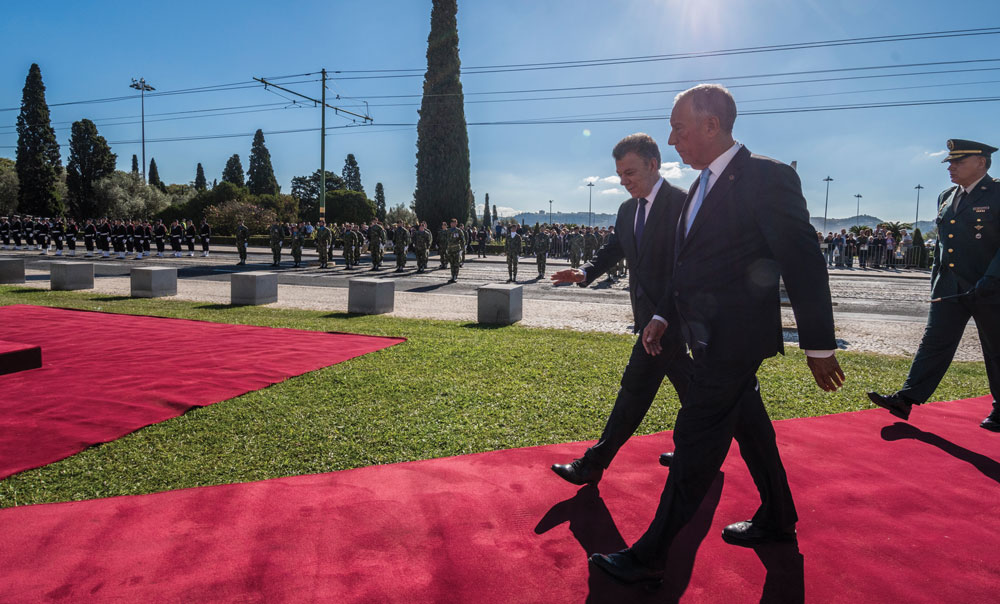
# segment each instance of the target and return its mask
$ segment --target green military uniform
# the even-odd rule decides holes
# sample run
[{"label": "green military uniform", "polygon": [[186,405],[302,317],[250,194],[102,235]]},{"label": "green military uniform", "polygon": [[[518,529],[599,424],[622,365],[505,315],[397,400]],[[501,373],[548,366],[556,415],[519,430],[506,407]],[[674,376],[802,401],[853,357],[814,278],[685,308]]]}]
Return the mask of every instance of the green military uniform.
[{"label": "green military uniform", "polygon": [[356,234],[353,230],[347,229],[343,234],[343,256],[346,269],[352,269],[356,262],[354,255]]},{"label": "green military uniform", "polygon": [[413,234],[412,241],[417,261],[418,273],[425,273],[429,258],[429,251],[433,241],[431,233],[426,230],[418,230]]},{"label": "green military uniform", "polygon": [[396,272],[401,272],[404,268],[407,260],[406,253],[407,248],[410,242],[410,235],[408,230],[404,225],[396,228],[393,234],[393,249],[396,260]]},{"label": "green military uniform", "polygon": [[278,266],[280,263],[284,231],[282,225],[275,223],[270,226],[269,230],[270,244],[273,256],[273,262],[272,266]]},{"label": "green military uniform", "polygon": [[599,246],[599,241],[596,234],[588,229],[589,232],[584,236],[584,261],[589,263]]},{"label": "green military uniform", "polygon": [[440,262],[440,268],[447,268],[447,256],[448,228],[445,226],[440,229],[437,236],[437,240]]},{"label": "green military uniform", "polygon": [[249,237],[249,230],[245,225],[241,224],[237,227],[235,235],[236,245],[240,257],[239,265],[245,265],[247,257],[247,249]]},{"label": "green military uniform", "polygon": [[304,230],[296,228],[292,233],[291,242],[291,251],[293,258],[295,267],[299,267],[301,263],[302,251],[304,244]]},{"label": "green military uniform", "polygon": [[571,268],[578,268],[580,267],[584,251],[584,240],[583,235],[578,232],[572,232],[567,238],[568,242]]},{"label": "green military uniform", "polygon": [[[992,414],[981,424],[984,428],[1000,432],[1000,295],[1000,182],[986,174],[967,191],[959,185],[942,192],[938,199],[938,238],[935,245],[931,284],[931,303],[925,331],[902,389],[888,398],[903,399],[906,404],[920,404],[930,399],[950,365],[970,318],[975,318],[985,361],[989,386],[994,399]],[[970,157],[989,157],[997,148],[972,141],[953,139],[948,141],[949,154],[944,162],[958,162]]]},{"label": "green military uniform", "polygon": [[354,248],[354,253],[353,257],[355,266],[359,265],[361,259],[362,251],[365,241],[365,237],[360,229],[352,229],[355,235]]},{"label": "green military uniform", "polygon": [[518,263],[522,251],[523,241],[521,236],[515,229],[511,229],[506,236],[504,243],[504,248],[506,256],[509,276],[508,282],[516,282]]},{"label": "green military uniform", "polygon": [[551,242],[549,235],[542,230],[535,234],[534,242],[534,250],[539,278],[544,276],[547,255]]},{"label": "green military uniform", "polygon": [[467,231],[464,227],[460,226],[459,229],[461,231],[463,240],[461,251],[460,262],[460,266],[464,266],[464,264],[466,257],[466,251],[469,244],[469,235]]},{"label": "green military uniform", "polygon": [[457,227],[450,227],[446,232],[446,252],[447,260],[450,266],[452,278],[449,282],[456,282],[461,264],[461,256],[465,243],[464,233]]},{"label": "green military uniform", "polygon": [[316,249],[319,257],[319,262],[320,268],[327,268],[329,259],[329,252],[328,248],[332,240],[332,233],[324,224],[316,228],[314,237]]},{"label": "green military uniform", "polygon": [[384,250],[384,246],[386,239],[386,233],[380,224],[377,223],[370,226],[368,231],[369,237],[369,249],[373,262],[372,270],[379,269],[383,260]]}]

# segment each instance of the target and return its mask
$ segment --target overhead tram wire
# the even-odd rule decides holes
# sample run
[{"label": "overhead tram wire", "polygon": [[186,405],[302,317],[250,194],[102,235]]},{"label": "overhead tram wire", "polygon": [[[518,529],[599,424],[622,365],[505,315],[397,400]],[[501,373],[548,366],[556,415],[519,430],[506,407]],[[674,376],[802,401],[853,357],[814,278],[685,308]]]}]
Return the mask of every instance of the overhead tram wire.
[{"label": "overhead tram wire", "polygon": [[[461,75],[500,73],[603,66],[739,55],[856,45],[977,36],[1000,34],[1000,27],[985,28],[877,36],[749,47],[709,51],[585,60],[467,67],[461,70]],[[420,77],[427,69],[421,68],[374,70],[335,70],[336,74],[351,73],[377,73],[382,75],[336,77],[339,80],[389,79],[395,78]]]}]

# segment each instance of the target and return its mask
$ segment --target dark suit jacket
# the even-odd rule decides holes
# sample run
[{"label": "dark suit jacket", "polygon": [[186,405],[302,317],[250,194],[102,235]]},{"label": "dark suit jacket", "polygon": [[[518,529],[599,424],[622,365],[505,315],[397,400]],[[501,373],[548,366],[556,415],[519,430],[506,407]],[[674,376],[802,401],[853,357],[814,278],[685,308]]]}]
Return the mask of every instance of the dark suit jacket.
[{"label": "dark suit jacket", "polygon": [[593,260],[580,268],[586,272],[587,279],[578,285],[587,286],[618,263],[623,257],[628,261],[629,290],[634,322],[633,329],[637,334],[643,329],[654,314],[669,279],[672,267],[671,259],[674,246],[675,229],[685,197],[684,191],[664,180],[654,200],[644,227],[641,248],[636,250],[634,228],[638,200],[634,198],[625,201],[619,208],[615,226],[615,235],[598,250]]},{"label": "dark suit jacket", "polygon": [[[984,277],[1000,280],[1000,184],[987,174],[962,202],[956,213],[952,204],[959,187],[952,187],[939,195],[938,238],[934,252],[934,262],[932,272],[932,298],[964,293],[975,287],[978,281]],[[977,302],[1000,303],[1000,297],[983,298],[978,296]]]},{"label": "dark suit jacket", "polygon": [[[827,269],[809,218],[798,175],[789,166],[741,148],[707,194],[686,238],[680,224],[674,225],[678,230],[672,277],[657,314],[679,321],[682,334],[691,349],[715,360],[764,359],[783,351],[778,277],[782,277],[796,317],[801,348],[828,351],[836,348]],[[698,186],[695,181],[688,193],[689,200]]]}]

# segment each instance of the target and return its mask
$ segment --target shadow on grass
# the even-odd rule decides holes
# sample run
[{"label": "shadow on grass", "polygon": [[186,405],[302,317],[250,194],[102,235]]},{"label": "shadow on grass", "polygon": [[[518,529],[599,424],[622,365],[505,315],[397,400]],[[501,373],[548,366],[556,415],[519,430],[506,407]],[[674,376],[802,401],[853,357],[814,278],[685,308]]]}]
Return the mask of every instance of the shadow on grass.
[{"label": "shadow on grass", "polygon": [[108,296],[96,297],[90,299],[89,301],[96,302],[118,302],[132,300],[133,298],[129,296],[112,296]]},{"label": "shadow on grass", "polygon": [[494,324],[470,323],[464,323],[460,327],[469,329],[486,330],[494,330],[506,328],[512,325]]},{"label": "shadow on grass", "polygon": [[322,316],[322,318],[337,319],[353,319],[362,317],[370,315],[367,315],[359,313],[339,312],[333,312]]},{"label": "shadow on grass", "polygon": [[[27,294],[35,294],[41,292],[46,292],[51,291],[43,288],[23,287],[23,286],[16,289],[8,289],[5,293],[22,295]],[[9,284],[12,285],[17,285],[15,284]]]}]

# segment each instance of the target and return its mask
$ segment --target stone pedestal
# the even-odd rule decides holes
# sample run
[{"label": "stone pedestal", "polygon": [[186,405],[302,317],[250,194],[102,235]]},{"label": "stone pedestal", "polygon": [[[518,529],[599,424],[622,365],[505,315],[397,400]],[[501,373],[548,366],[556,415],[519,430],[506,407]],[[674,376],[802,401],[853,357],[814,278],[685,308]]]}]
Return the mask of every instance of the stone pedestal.
[{"label": "stone pedestal", "polygon": [[130,274],[131,297],[146,298],[169,296],[177,295],[177,269],[173,267],[163,267],[150,266],[146,267],[132,267]]},{"label": "stone pedestal", "polygon": [[394,308],[394,281],[371,278],[356,278],[349,280],[348,303],[348,312],[356,314],[380,314],[391,313]]},{"label": "stone pedestal", "polygon": [[522,286],[511,284],[489,284],[477,289],[478,302],[477,313],[478,322],[482,324],[492,324],[509,325],[521,320],[522,316],[523,294]]},{"label": "stone pedestal", "polygon": [[50,262],[50,270],[51,290],[56,291],[94,289],[94,264],[87,262]]},{"label": "stone pedestal", "polygon": [[277,302],[278,298],[278,277],[277,273],[261,271],[235,273],[231,274],[231,305],[262,305]]},{"label": "stone pedestal", "polygon": [[21,284],[25,283],[25,263],[23,258],[0,258],[0,284]]}]

